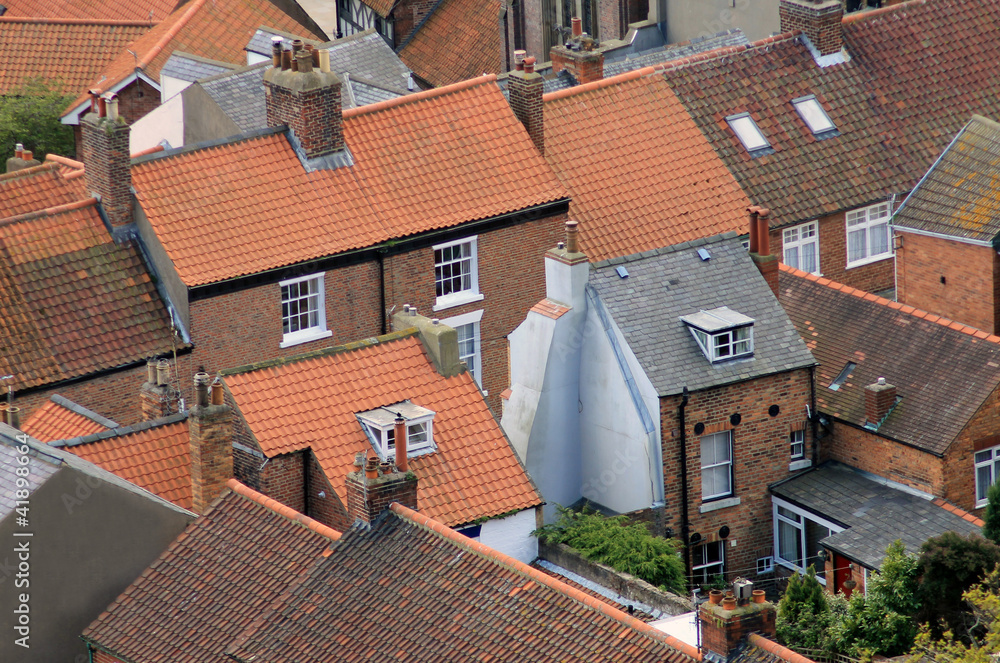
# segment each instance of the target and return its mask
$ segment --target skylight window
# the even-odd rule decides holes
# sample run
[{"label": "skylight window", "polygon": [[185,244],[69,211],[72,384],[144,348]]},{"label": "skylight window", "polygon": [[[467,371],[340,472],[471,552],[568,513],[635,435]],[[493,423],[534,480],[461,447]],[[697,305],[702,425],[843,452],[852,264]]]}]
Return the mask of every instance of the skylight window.
[{"label": "skylight window", "polygon": [[395,458],[395,421],[398,416],[402,416],[407,426],[407,458],[435,451],[436,447],[433,437],[433,420],[435,412],[407,401],[398,403],[363,412],[356,415],[371,443],[381,459]]},{"label": "skylight window", "polygon": [[833,382],[829,385],[829,389],[837,392],[851,374],[857,365],[853,362],[847,362],[842,370]]},{"label": "skylight window", "polygon": [[759,129],[751,116],[747,113],[742,113],[726,118],[729,125],[749,153],[754,154],[770,148],[770,144]]},{"label": "skylight window", "polygon": [[723,306],[708,311],[702,310],[695,314],[684,316],[681,319],[688,327],[706,358],[713,363],[744,357],[753,356],[753,319]]},{"label": "skylight window", "polygon": [[828,134],[836,130],[836,127],[814,95],[810,95],[792,100],[793,105],[800,116],[815,136],[819,136]]}]

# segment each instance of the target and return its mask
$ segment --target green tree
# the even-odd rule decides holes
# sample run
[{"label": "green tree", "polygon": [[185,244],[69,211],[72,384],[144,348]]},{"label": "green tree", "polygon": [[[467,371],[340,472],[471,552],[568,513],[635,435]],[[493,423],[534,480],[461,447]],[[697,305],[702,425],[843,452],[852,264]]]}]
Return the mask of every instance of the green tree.
[{"label": "green tree", "polygon": [[931,660],[935,663],[997,663],[996,653],[1000,651],[1000,567],[996,567],[983,584],[966,592],[963,597],[978,626],[977,631],[981,634],[967,642],[955,637],[951,632],[947,632],[943,638],[935,640],[928,626],[923,626],[912,651],[910,660],[914,663]]},{"label": "green tree", "polygon": [[789,579],[787,587],[778,604],[776,624],[777,636],[780,642],[795,650],[815,650],[832,651],[833,644],[829,634],[832,617],[826,594],[816,577],[814,567],[810,566],[804,576],[797,572]]},{"label": "green tree", "polygon": [[984,525],[982,529],[983,537],[1000,546],[1000,480],[992,485],[988,488],[987,500],[987,504],[984,516]]},{"label": "green tree", "polygon": [[947,630],[967,642],[973,635],[969,632],[975,622],[975,617],[969,610],[962,597],[964,593],[982,581],[986,576],[1000,561],[1000,547],[978,535],[962,536],[954,532],[948,532],[924,542],[919,560],[920,583],[918,589],[918,597],[923,606],[917,617],[919,621],[929,623],[932,636],[936,639],[942,638]]},{"label": "green tree", "polygon": [[21,143],[39,159],[49,152],[72,157],[76,153],[72,128],[60,122],[60,115],[73,100],[72,96],[63,93],[61,86],[37,77],[27,81],[6,96],[0,96],[0,164],[5,164],[6,160],[14,155],[15,143]]}]

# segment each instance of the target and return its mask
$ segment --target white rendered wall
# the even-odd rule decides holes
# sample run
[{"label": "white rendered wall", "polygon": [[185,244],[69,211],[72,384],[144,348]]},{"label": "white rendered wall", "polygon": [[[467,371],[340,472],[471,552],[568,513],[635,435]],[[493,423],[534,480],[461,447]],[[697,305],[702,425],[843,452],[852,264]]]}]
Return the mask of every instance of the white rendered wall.
[{"label": "white rendered wall", "polygon": [[161,76],[161,103],[173,98],[192,83],[188,81],[168,76]]},{"label": "white rendered wall", "polygon": [[478,540],[482,543],[523,562],[529,564],[538,557],[538,539],[530,534],[536,529],[535,509],[527,509],[502,519],[490,520],[482,523],[480,536]]},{"label": "white rendered wall", "polygon": [[133,154],[140,151],[154,147],[165,140],[174,148],[184,145],[183,104],[183,96],[175,95],[134,123],[131,128],[130,139],[130,149]]}]

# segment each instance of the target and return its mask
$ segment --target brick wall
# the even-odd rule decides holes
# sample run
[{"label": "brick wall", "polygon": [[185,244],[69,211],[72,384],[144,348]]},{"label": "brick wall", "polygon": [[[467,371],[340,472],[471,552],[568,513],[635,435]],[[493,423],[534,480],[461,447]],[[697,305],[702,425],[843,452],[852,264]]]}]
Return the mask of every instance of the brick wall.
[{"label": "brick wall", "polygon": [[780,31],[784,33],[796,30],[802,30],[822,55],[839,52],[843,45],[843,34],[841,22],[843,11],[841,0],[828,0],[815,4],[810,0],[781,0],[779,7]]},{"label": "brick wall", "polygon": [[413,31],[436,4],[436,0],[402,0],[393,8],[392,15],[394,22],[394,40],[397,47],[401,46],[409,37]]},{"label": "brick wall", "polygon": [[564,46],[558,46],[551,49],[550,54],[552,65],[552,70],[556,73],[564,69],[568,70],[580,84],[601,80],[603,76],[604,55],[596,51],[587,52],[570,50]]},{"label": "brick wall", "polygon": [[305,504],[304,485],[305,473],[304,466],[306,451],[300,451],[272,457],[260,472],[260,492],[300,512],[304,512],[306,508]]},{"label": "brick wall", "polygon": [[[307,74],[293,71],[270,68],[265,73],[264,83],[268,126],[289,125],[300,142],[308,158],[323,156],[345,148],[342,124],[341,83],[336,75],[315,70]],[[291,86],[301,84],[304,79],[311,83],[307,89],[293,90]]]},{"label": "brick wall", "polygon": [[135,423],[142,419],[140,407],[139,390],[146,377],[145,364],[109,374],[87,381],[53,388],[22,395],[15,393],[15,404],[21,408],[20,417],[22,422],[26,421],[36,410],[47,402],[53,394],[59,394],[123,425]]},{"label": "brick wall", "polygon": [[369,523],[376,519],[393,501],[414,509],[418,509],[417,496],[417,479],[413,474],[393,471],[384,473],[380,472],[376,478],[366,478],[364,470],[348,474],[346,478],[348,499],[347,507],[350,514]]},{"label": "brick wall", "polygon": [[[309,482],[308,515],[318,521],[340,532],[346,531],[353,523],[355,518],[348,514],[346,507],[340,499],[314,455],[310,453],[308,459]],[[326,493],[324,497],[319,496],[320,492]]]},{"label": "brick wall", "polygon": [[701,625],[702,644],[703,648],[725,657],[735,652],[749,634],[758,633],[773,639],[776,631],[776,610],[774,605],[769,603],[753,603],[743,606],[739,606],[734,610],[726,610],[720,605],[705,603],[699,607],[699,617]]},{"label": "brick wall", "polygon": [[992,248],[903,232],[897,234],[902,245],[896,250],[897,300],[910,305],[992,333],[997,331],[1000,279],[1000,260]]},{"label": "brick wall", "polygon": [[[597,18],[598,24],[597,35],[590,35],[597,39],[602,40],[623,39],[627,30],[627,23],[642,20],[646,18],[631,18],[626,16],[623,23],[623,5],[636,4],[635,0],[597,0]],[[581,0],[586,3],[592,0]]]},{"label": "brick wall", "polygon": [[93,654],[93,663],[123,663],[120,660],[104,652],[99,650],[95,650]]},{"label": "brick wall", "polygon": [[987,399],[982,403],[965,428],[948,449],[944,458],[944,472],[945,486],[942,496],[963,509],[982,517],[984,512],[975,508],[975,496],[974,451],[1000,444],[996,436],[1000,430],[1000,390],[994,389]]},{"label": "brick wall", "polygon": [[233,476],[232,435],[232,410],[226,405],[193,406],[188,419],[188,424],[190,433],[191,469],[193,504],[192,510],[202,514],[208,506],[223,490],[227,481]]},{"label": "brick wall", "polygon": [[541,62],[548,61],[549,55],[545,47],[546,41],[543,32],[543,0],[521,0],[521,5],[524,18],[524,48],[528,56],[534,56]]},{"label": "brick wall", "polygon": [[[516,70],[510,73],[508,81],[510,102],[513,113],[525,128],[539,152],[544,154],[544,121],[543,102],[544,82],[541,76],[534,72],[528,73]],[[554,47],[552,51],[557,52]]]},{"label": "brick wall", "polygon": [[821,444],[823,460],[834,460],[931,494],[944,496],[945,487],[943,463],[940,458],[921,450],[894,442],[871,432],[838,422],[834,425],[832,435],[824,439]]}]

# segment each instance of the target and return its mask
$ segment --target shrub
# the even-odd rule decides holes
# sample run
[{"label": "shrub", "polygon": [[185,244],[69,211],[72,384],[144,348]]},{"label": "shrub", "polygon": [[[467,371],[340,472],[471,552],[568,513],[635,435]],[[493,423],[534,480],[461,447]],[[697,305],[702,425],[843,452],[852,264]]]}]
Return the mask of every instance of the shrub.
[{"label": "shrub", "polygon": [[832,651],[832,643],[828,633],[831,625],[831,611],[823,588],[817,579],[814,568],[810,566],[804,576],[797,572],[789,579],[787,587],[778,604],[776,626],[777,636],[780,642],[795,650],[813,650]]},{"label": "shrub", "polygon": [[940,639],[947,630],[967,642],[975,636],[970,631],[977,620],[962,599],[963,593],[982,581],[986,576],[1000,561],[1000,547],[976,534],[964,537],[952,531],[924,542],[919,560],[920,581],[917,594],[923,606],[917,617],[920,621],[929,623],[933,639]]},{"label": "shrub", "polygon": [[983,537],[1000,546],[1000,480],[989,487],[987,497],[987,504],[984,516],[984,525],[982,529]]},{"label": "shrub", "polygon": [[60,116],[73,98],[62,93],[61,88],[41,78],[28,80],[19,88],[0,98],[0,164],[13,156],[15,143],[21,143],[41,161],[47,152],[73,157],[75,152],[74,138],[72,128],[60,123]]}]

